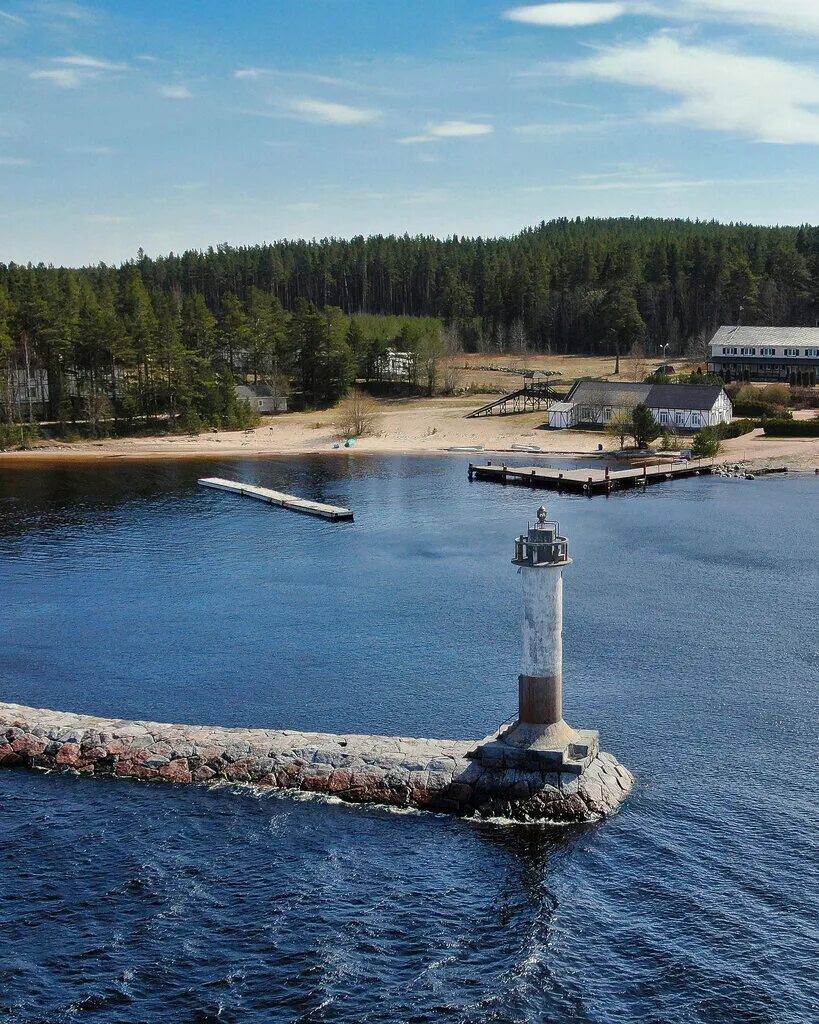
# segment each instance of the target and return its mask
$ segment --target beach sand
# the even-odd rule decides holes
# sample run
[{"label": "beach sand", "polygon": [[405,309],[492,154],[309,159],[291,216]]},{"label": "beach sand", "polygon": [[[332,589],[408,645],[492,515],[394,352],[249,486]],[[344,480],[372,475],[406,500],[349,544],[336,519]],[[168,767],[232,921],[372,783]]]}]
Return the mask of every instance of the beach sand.
[{"label": "beach sand", "polygon": [[[552,431],[543,430],[544,413],[466,419],[466,414],[481,403],[473,398],[391,400],[380,402],[380,414],[372,435],[358,439],[354,451],[366,453],[441,453],[457,447],[482,446],[484,450],[471,456],[478,463],[484,456],[511,451],[513,445],[533,445],[544,449],[541,457],[597,454],[599,444],[608,453],[619,448],[617,441],[603,433],[570,430]],[[254,430],[209,432],[196,435],[148,436],[73,443],[43,442],[32,450],[0,453],[0,466],[39,464],[48,461],[179,458],[190,457],[251,457],[334,452],[333,445],[340,440],[333,423],[333,410],[268,417]],[[751,434],[725,442],[721,457],[730,462],[745,461],[756,467],[780,465],[802,470],[819,469],[819,438],[768,439],[757,429]]]}]

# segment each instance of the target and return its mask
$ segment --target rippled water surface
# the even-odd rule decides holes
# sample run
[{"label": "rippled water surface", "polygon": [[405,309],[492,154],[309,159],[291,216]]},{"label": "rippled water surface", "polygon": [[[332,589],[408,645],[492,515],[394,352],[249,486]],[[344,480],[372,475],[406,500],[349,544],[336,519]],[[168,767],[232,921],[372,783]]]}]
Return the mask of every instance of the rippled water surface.
[{"label": "rippled water surface", "polygon": [[[795,477],[751,482],[699,478],[593,500],[545,495],[571,539],[573,558],[565,584],[567,718],[576,725],[601,728],[603,744],[636,772],[639,787],[620,815],[601,826],[577,831],[487,824],[259,795],[240,789],[177,788],[6,771],[0,775],[0,1019],[14,1024],[232,1022],[527,1022],[801,1024],[819,1019],[819,859],[817,855],[817,749],[819,480]],[[468,482],[462,459],[344,456],[296,460],[136,463],[0,469],[0,676],[2,699],[106,715],[238,725],[479,738],[512,713],[515,705],[520,594],[510,544],[545,494]],[[355,508],[355,525],[334,525],[196,487],[203,474],[244,479]]]}]

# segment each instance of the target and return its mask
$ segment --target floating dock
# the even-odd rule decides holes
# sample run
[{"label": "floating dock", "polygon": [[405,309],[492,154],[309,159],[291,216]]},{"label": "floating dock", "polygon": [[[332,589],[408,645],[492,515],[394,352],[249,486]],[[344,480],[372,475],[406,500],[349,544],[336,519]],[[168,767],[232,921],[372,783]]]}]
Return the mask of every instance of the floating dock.
[{"label": "floating dock", "polygon": [[469,465],[468,479],[586,494],[608,494],[613,490],[643,486],[677,478],[712,473],[716,466],[715,460],[692,460],[661,463],[616,470],[608,468],[588,468],[569,470],[546,467],[509,467],[504,464]]},{"label": "floating dock", "polygon": [[269,504],[334,521],[352,521],[355,517],[350,509],[321,503],[258,486],[217,478],[203,478],[198,480],[199,485],[214,489],[226,491],[265,502]]}]

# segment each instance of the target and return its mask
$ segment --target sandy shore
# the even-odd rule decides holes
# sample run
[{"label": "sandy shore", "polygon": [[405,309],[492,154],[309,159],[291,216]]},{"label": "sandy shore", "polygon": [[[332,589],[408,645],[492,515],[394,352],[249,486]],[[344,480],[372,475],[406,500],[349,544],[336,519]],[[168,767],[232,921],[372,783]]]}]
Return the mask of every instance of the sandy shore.
[{"label": "sandy shore", "polygon": [[[599,445],[609,452],[620,446],[606,434],[577,431],[546,431],[540,428],[544,419],[543,413],[469,419],[465,415],[475,407],[475,398],[392,401],[381,402],[381,413],[372,435],[358,440],[354,451],[386,454],[441,453],[457,447],[482,446],[487,455],[510,451],[513,445],[534,445],[543,449],[543,454],[556,456],[597,454]],[[197,436],[151,436],[76,443],[48,442],[28,451],[0,453],[0,466],[6,467],[75,460],[153,460],[158,458],[249,457],[333,452],[339,440],[332,412],[298,413],[266,418],[261,426],[250,431],[225,431],[204,433]],[[768,439],[759,431],[725,442],[723,452],[726,461],[746,461],[755,466],[782,465],[801,470],[819,469],[819,438]],[[475,453],[474,460],[479,461],[483,454]],[[349,454],[345,448],[335,454]]]}]

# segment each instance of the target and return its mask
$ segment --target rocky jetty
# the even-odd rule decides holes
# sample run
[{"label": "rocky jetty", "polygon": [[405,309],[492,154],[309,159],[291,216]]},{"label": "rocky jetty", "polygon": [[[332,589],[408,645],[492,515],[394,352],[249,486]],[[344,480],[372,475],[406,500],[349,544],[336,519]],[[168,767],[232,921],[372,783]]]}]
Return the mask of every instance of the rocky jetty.
[{"label": "rocky jetty", "polygon": [[280,730],[237,729],[118,720],[0,703],[0,767],[20,766],[85,775],[193,784],[231,783],[326,794],[353,803],[370,803],[480,817],[504,817],[520,821],[587,822],[612,814],[632,789],[633,776],[609,754],[597,752],[581,771],[550,771],[505,764],[502,752],[480,757],[475,742],[361,735],[337,735]]}]

